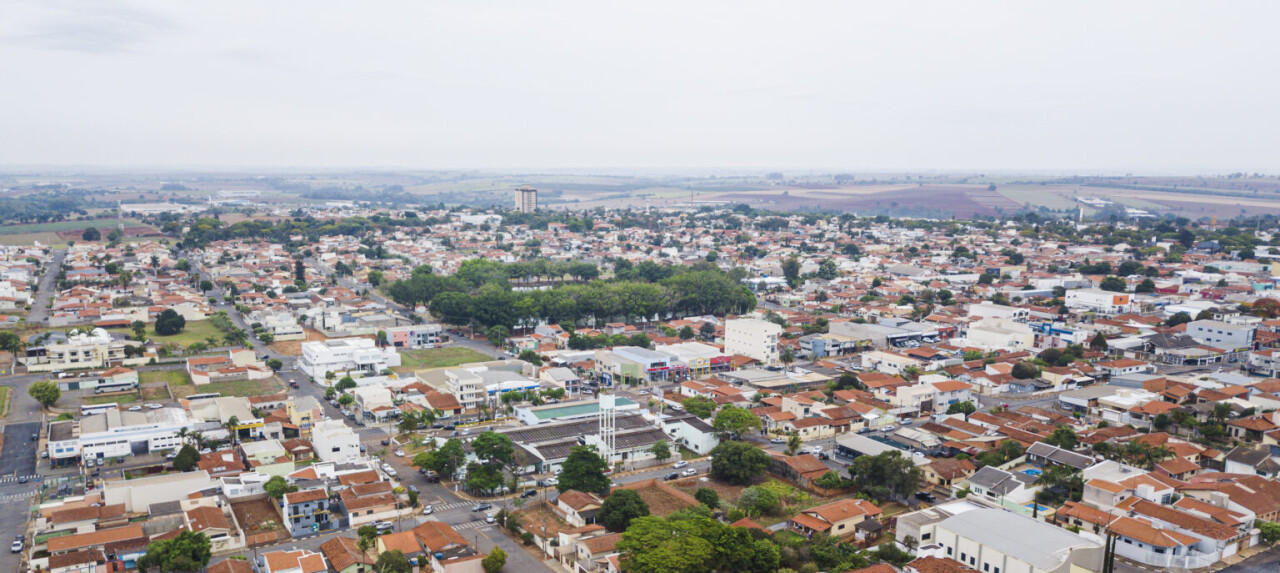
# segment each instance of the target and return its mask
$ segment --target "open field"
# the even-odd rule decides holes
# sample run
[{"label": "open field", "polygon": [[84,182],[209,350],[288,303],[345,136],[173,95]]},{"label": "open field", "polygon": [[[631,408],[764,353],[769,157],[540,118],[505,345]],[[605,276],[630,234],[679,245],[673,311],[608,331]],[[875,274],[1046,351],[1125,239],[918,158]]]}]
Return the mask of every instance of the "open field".
[{"label": "open field", "polygon": [[58,247],[65,246],[67,242],[59,237],[56,232],[48,231],[43,231],[39,232],[13,233],[0,234],[0,244],[7,245],[33,245],[37,241],[44,245]]},{"label": "open field", "polygon": [[215,345],[221,345],[223,335],[208,319],[198,321],[188,321],[182,331],[172,336],[160,336],[154,332],[154,323],[147,323],[147,336],[156,342],[161,344],[174,343],[184,347],[196,342],[207,342],[207,338],[212,337],[216,339]]},{"label": "open field", "polygon": [[470,349],[458,347],[446,347],[444,348],[406,350],[400,352],[402,365],[393,370],[404,372],[411,372],[415,370],[455,366],[466,363],[486,361],[491,359],[489,357]]},{"label": "open field", "polygon": [[77,230],[83,230],[89,227],[94,227],[100,230],[104,236],[112,229],[123,223],[126,227],[141,227],[152,228],[135,219],[106,218],[89,220],[64,221],[49,223],[38,223],[0,226],[0,235],[45,232],[57,232]]},{"label": "open field", "polygon": [[193,394],[217,392],[224,396],[251,396],[278,393],[286,386],[275,376],[261,380],[247,380],[213,383],[204,385],[184,384],[171,383],[168,388],[175,399],[181,399]]},{"label": "open field", "polygon": [[139,381],[141,385],[153,383],[164,383],[168,385],[191,385],[190,378],[185,370],[153,370],[139,372]]},{"label": "open field", "polygon": [[104,396],[86,396],[81,400],[84,405],[96,405],[114,403],[125,404],[139,402],[140,396],[136,393],[125,394]]}]

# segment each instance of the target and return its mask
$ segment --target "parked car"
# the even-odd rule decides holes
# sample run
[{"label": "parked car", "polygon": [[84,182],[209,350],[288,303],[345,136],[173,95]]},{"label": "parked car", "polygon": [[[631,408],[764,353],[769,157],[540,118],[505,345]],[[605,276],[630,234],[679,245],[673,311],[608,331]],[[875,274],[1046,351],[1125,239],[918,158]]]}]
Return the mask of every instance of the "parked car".
[{"label": "parked car", "polygon": [[820,445],[814,445],[810,447],[811,451],[815,453],[822,452],[824,448]]},{"label": "parked car", "polygon": [[770,441],[771,444],[784,444],[788,441],[787,440],[783,438],[772,438]]},{"label": "parked car", "polygon": [[485,502],[481,502],[473,507],[472,512],[480,512],[485,511],[492,508],[492,504]]},{"label": "parked car", "polygon": [[461,434],[464,435],[468,435],[471,433],[471,429],[470,428],[466,428],[466,429],[461,430]]},{"label": "parked car", "polygon": [[686,461],[682,460],[677,462],[672,466],[677,469],[678,469],[686,467],[689,463]]},{"label": "parked car", "polygon": [[29,478],[26,476],[21,476],[18,480],[20,484],[24,484],[28,482]]},{"label": "parked car", "polygon": [[829,460],[830,458],[828,454],[824,452],[820,452],[817,457],[821,460]]},{"label": "parked car", "polygon": [[143,410],[143,407],[139,405],[135,405],[128,408],[128,411],[133,412],[138,412]]},{"label": "parked car", "polygon": [[11,545],[11,553],[21,553],[24,547],[24,544],[22,540],[15,540]]},{"label": "parked car", "polygon": [[556,486],[558,482],[556,478],[552,477],[553,478],[548,478],[544,479],[539,482],[539,486],[544,487],[549,487]]},{"label": "parked car", "polygon": [[521,498],[527,498],[536,496],[538,493],[536,489],[528,489],[521,494]]},{"label": "parked car", "polygon": [[165,456],[166,460],[171,460],[175,459],[177,455],[177,451],[171,451]]},{"label": "parked car", "polygon": [[429,515],[433,513],[434,509],[433,505],[428,504],[424,506],[422,513],[422,515]]},{"label": "parked car", "polygon": [[394,523],[387,521],[378,521],[373,523],[376,529],[380,532],[391,531],[394,527]]},{"label": "parked car", "polygon": [[294,389],[298,389],[300,388],[299,384],[295,381],[289,381],[289,386]]},{"label": "parked car", "polygon": [[398,457],[404,457],[406,454],[404,450],[402,449],[398,449],[393,453]]},{"label": "parked car", "polygon": [[697,474],[697,468],[688,468],[679,473],[681,476],[686,477],[692,476]]},{"label": "parked car", "polygon": [[408,491],[414,493],[420,493],[420,490],[414,485],[410,485],[406,487]]},{"label": "parked car", "polygon": [[359,446],[359,450],[362,454],[367,452],[367,448],[364,444],[360,444]]}]

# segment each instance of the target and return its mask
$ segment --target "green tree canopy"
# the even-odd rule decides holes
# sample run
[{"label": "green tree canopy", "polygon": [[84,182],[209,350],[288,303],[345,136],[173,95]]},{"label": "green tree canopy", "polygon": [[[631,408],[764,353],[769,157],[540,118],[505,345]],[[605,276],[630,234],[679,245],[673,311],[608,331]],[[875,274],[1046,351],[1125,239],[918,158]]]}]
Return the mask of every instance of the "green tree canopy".
[{"label": "green tree canopy", "polygon": [[650,508],[635,490],[622,489],[613,492],[604,502],[598,514],[599,522],[612,532],[620,532],[625,531],[632,521],[636,518],[650,515]]},{"label": "green tree canopy", "polygon": [[210,540],[205,534],[182,530],[175,538],[151,542],[144,556],[137,560],[137,569],[143,572],[158,571],[163,573],[178,572],[194,572],[203,570],[208,564],[212,554]]},{"label": "green tree canopy", "polygon": [[913,496],[918,489],[921,478],[920,470],[912,461],[895,450],[886,452],[873,456],[861,456],[855,459],[848,469],[850,478],[859,491],[866,492],[876,499],[882,501],[894,498],[903,499]]},{"label": "green tree canopy", "polygon": [[714,400],[703,396],[693,396],[683,400],[681,404],[688,413],[705,420],[711,416],[717,406]]},{"label": "green tree canopy", "polygon": [[164,336],[171,336],[180,333],[185,327],[186,321],[184,317],[172,309],[165,309],[158,317],[154,326],[157,335]]},{"label": "green tree canopy", "polygon": [[762,422],[757,416],[748,410],[730,405],[726,405],[716,415],[713,422],[714,429],[723,433],[734,433],[740,437],[751,430],[757,430],[761,428]]},{"label": "green tree canopy", "polygon": [[604,493],[609,491],[609,480],[604,473],[608,468],[606,461],[599,456],[592,448],[585,446],[573,446],[562,467],[562,471],[557,481],[557,490],[562,493],[571,490],[576,490],[591,493]]},{"label": "green tree canopy", "polygon": [[28,394],[45,408],[49,407],[56,403],[61,397],[61,393],[60,389],[56,383],[49,381],[38,381],[31,384],[28,388]]},{"label": "green tree canopy", "polygon": [[770,457],[764,451],[749,443],[729,441],[720,443],[710,452],[713,457],[710,474],[714,478],[735,485],[745,485],[750,483],[753,478],[763,473],[770,461]]},{"label": "green tree canopy", "polygon": [[199,454],[196,448],[190,444],[184,444],[179,450],[173,461],[174,468],[182,472],[187,472],[195,469],[199,460]]}]

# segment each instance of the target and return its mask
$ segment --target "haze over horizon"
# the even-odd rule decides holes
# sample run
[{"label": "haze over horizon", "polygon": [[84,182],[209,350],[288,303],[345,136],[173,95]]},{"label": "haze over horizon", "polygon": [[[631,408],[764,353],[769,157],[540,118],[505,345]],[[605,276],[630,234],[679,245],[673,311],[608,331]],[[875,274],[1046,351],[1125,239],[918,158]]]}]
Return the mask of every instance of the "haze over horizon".
[{"label": "haze over horizon", "polygon": [[0,2],[0,32],[0,165],[90,166],[489,169],[814,169],[884,171],[1045,171],[1178,173],[1280,171],[1275,135],[1280,128],[1280,80],[1265,74],[1277,51],[1270,39],[1280,8],[1276,3],[1092,2],[1047,5],[1018,3],[654,2],[639,5],[557,2],[535,7],[522,2],[456,3],[395,2],[353,5],[323,0],[268,4],[235,1],[206,5],[166,2]]}]

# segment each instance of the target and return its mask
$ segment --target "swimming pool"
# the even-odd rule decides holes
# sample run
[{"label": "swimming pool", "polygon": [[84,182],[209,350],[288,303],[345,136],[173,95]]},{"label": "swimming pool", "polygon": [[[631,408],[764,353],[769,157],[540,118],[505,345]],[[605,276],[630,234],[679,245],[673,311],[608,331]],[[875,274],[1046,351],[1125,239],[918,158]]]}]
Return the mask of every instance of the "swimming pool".
[{"label": "swimming pool", "polygon": [[1025,507],[1034,509],[1038,507],[1038,511],[1043,512],[1049,511],[1051,508],[1042,505],[1038,505],[1033,502],[1025,505]]},{"label": "swimming pool", "polygon": [[1030,476],[1039,476],[1043,474],[1042,470],[1034,468],[1027,468],[1020,472]]}]

